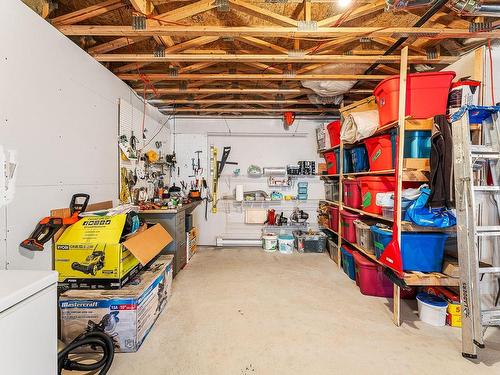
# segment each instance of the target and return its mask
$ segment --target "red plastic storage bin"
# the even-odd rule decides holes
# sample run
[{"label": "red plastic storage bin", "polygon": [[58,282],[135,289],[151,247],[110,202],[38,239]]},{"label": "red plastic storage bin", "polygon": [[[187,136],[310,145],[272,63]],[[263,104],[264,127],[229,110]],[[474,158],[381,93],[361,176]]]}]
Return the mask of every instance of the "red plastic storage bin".
[{"label": "red plastic storage bin", "polygon": [[337,169],[335,152],[333,151],[329,151],[324,153],[324,158],[327,165],[327,174],[335,174],[337,173]]},{"label": "red plastic storage bin", "polygon": [[[382,297],[389,298],[393,298],[393,283],[383,274],[383,266],[380,265],[367,258],[357,251],[352,253],[355,264],[355,271],[356,283],[359,287],[362,294],[370,296]],[[411,291],[401,290],[401,298],[410,299],[415,297],[415,291],[412,289]]]},{"label": "red plastic storage bin", "polygon": [[376,171],[389,170],[393,169],[393,151],[391,135],[389,134],[386,134],[374,137],[365,139],[364,143],[367,149],[370,171]]},{"label": "red plastic storage bin", "polygon": [[338,221],[339,208],[335,206],[329,206],[328,211],[329,209],[329,225],[330,229],[336,232],[338,232],[338,228],[339,220]]},{"label": "red plastic storage bin", "polygon": [[344,211],[340,211],[342,230],[342,237],[348,241],[352,243],[356,243],[356,232],[354,224],[355,219],[356,221],[361,215],[342,210]]},{"label": "red plastic storage bin", "polygon": [[327,129],[329,134],[330,140],[330,147],[335,147],[339,145],[340,145],[340,137],[341,121],[339,120],[335,120],[327,125]]},{"label": "red plastic storage bin", "polygon": [[[456,74],[451,71],[445,71],[443,72],[436,72],[408,74],[407,80],[406,103],[405,115],[418,119],[423,119],[446,114],[448,96],[452,81]],[[400,81],[399,76],[394,76],[381,81],[374,90],[379,112],[379,126],[383,126],[398,120],[399,88]]]},{"label": "red plastic storage bin", "polygon": [[362,208],[361,207],[361,193],[359,184],[356,179],[347,179],[343,181],[343,202],[346,206],[358,209]]},{"label": "red plastic storage bin", "polygon": [[362,209],[368,212],[380,215],[382,215],[382,207],[376,205],[376,198],[377,194],[391,191],[392,193],[395,189],[395,178],[386,176],[367,176],[358,178],[360,184],[362,201]]}]

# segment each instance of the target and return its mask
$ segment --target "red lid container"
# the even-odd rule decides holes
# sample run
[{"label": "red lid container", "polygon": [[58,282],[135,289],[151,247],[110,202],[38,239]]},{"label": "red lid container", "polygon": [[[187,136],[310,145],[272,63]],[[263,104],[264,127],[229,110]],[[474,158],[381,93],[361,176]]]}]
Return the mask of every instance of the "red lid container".
[{"label": "red lid container", "polygon": [[343,210],[340,211],[342,230],[342,237],[348,241],[352,243],[356,243],[356,232],[354,224],[354,221],[360,217],[360,215]]},{"label": "red lid container", "polygon": [[335,147],[339,145],[340,145],[340,137],[341,121],[339,120],[335,120],[327,125],[327,129],[329,134],[330,140],[330,147]]},{"label": "red lid container", "polygon": [[361,192],[358,181],[355,179],[345,179],[343,182],[343,203],[347,206],[352,208],[361,209]]},{"label": "red lid container", "polygon": [[332,174],[337,174],[337,169],[335,152],[333,151],[329,151],[324,153],[324,158],[327,165],[327,174],[331,175]]},{"label": "red lid container", "polygon": [[362,201],[362,209],[368,212],[380,215],[382,214],[382,207],[376,205],[376,196],[380,193],[393,192],[396,186],[396,182],[394,177],[382,176],[367,176],[363,177],[359,177],[358,180],[360,184]]},{"label": "red lid container", "polygon": [[374,137],[365,139],[364,143],[367,150],[369,163],[370,167],[370,171],[376,171],[389,170],[393,169],[393,151],[391,135],[389,134],[386,134]]},{"label": "red lid container", "polygon": [[[452,71],[446,71],[442,72],[436,72],[408,74],[407,81],[406,104],[405,115],[418,119],[423,119],[446,114],[448,94],[451,86],[451,83],[456,74]],[[374,90],[374,93],[379,111],[379,126],[383,126],[395,121],[398,119],[399,96],[399,86],[400,82],[399,75],[382,80]]]}]

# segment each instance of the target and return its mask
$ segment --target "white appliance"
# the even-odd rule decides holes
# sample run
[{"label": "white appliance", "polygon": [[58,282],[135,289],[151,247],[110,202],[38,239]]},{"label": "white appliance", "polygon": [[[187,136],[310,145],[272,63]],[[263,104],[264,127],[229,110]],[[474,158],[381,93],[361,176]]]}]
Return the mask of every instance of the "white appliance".
[{"label": "white appliance", "polygon": [[0,357],[2,358],[1,373],[12,375],[46,375],[57,374],[57,271],[25,271],[7,270],[0,272]]}]

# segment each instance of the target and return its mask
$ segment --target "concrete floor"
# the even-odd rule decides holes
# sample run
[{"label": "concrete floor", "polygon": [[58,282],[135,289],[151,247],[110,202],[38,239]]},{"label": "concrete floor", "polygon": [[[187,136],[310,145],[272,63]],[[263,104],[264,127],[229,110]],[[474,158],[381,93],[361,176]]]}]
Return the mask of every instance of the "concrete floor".
[{"label": "concrete floor", "polygon": [[340,272],[326,254],[270,254],[256,248],[201,249],[174,281],[172,299],[138,352],[130,354],[117,354],[110,375],[135,374],[231,375],[270,374],[385,374],[390,373],[421,374],[500,374],[500,329],[490,329],[489,347],[481,352],[481,362],[473,363],[461,357],[460,330],[452,327],[435,328],[420,322],[412,307],[403,302],[404,325],[398,328],[391,321],[391,300],[363,296],[353,282]]}]

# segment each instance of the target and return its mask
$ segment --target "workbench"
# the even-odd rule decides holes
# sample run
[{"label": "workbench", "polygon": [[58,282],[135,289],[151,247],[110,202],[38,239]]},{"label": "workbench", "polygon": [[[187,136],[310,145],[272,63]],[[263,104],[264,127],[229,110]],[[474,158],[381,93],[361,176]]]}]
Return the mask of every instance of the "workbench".
[{"label": "workbench", "polygon": [[193,202],[174,209],[157,209],[140,211],[139,214],[141,218],[148,222],[156,223],[160,223],[169,233],[172,236],[173,240],[166,248],[162,250],[161,254],[170,254],[174,255],[173,268],[173,273],[174,277],[185,266],[187,262],[186,237],[186,231],[185,227],[186,215],[191,213],[202,201],[194,201]]}]

